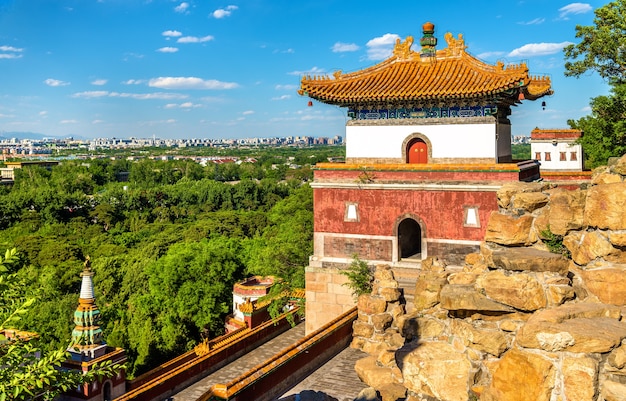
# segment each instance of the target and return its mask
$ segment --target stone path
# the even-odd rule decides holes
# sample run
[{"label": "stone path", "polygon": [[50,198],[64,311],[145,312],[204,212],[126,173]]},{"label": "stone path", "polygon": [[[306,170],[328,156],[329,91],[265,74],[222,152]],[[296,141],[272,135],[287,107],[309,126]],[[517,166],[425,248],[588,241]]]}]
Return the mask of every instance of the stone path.
[{"label": "stone path", "polygon": [[361,390],[367,387],[358,377],[354,368],[356,361],[368,355],[359,350],[348,347],[341,352],[290,390],[278,398],[278,400],[285,400],[288,396],[297,394],[305,390],[311,390],[325,393],[330,396],[335,398],[339,401],[353,401],[357,396]]},{"label": "stone path", "polygon": [[236,378],[258,364],[262,363],[269,358],[305,336],[305,324],[299,324],[260,346],[254,350],[227,365],[210,375],[170,397],[168,400],[175,401],[195,401],[215,384],[221,383],[225,384]]},{"label": "stone path", "polygon": [[[361,351],[347,347],[341,352],[290,390],[277,399],[282,399],[305,390],[322,391],[340,401],[352,401],[366,385],[361,382],[354,369],[354,365],[357,360],[367,355]],[[305,324],[300,324],[269,341],[210,375],[170,397],[167,401],[195,401],[215,384],[229,382],[256,365],[264,361],[304,337],[305,333]]]}]

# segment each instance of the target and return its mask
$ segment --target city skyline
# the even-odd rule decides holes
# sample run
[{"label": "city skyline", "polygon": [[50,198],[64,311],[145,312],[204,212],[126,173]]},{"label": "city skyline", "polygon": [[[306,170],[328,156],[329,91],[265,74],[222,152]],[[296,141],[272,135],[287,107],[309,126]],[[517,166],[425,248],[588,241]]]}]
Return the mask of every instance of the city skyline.
[{"label": "city skyline", "polygon": [[451,1],[430,8],[420,1],[386,7],[371,1],[288,2],[259,0],[227,3],[190,1],[150,0],[51,0],[2,0],[0,8],[0,132],[34,132],[56,137],[231,138],[300,136],[329,137],[345,134],[346,110],[316,102],[309,108],[307,98],[296,93],[302,75],[330,75],[335,71],[352,72],[374,65],[388,57],[396,40],[412,35],[418,43],[424,21],[433,21],[439,49],[445,47],[444,33],[463,34],[469,53],[491,64],[502,61],[508,64],[526,63],[532,75],[550,75],[555,94],[546,99],[545,111],[539,102],[526,101],[512,110],[512,135],[529,135],[533,128],[567,128],[567,119],[577,119],[589,113],[589,98],[608,93],[608,85],[592,72],[578,79],[564,77],[563,46],[579,42],[575,37],[575,25],[593,25],[594,10],[606,3],[601,1],[549,3],[536,1],[496,2],[478,1],[467,7],[465,2]]}]

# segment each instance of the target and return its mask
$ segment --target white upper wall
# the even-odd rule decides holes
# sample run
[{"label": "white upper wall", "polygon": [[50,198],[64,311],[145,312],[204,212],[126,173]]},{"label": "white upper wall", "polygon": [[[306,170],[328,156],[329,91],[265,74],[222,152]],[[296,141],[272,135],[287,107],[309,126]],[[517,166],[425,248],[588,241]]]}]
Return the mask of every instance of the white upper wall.
[{"label": "white upper wall", "polygon": [[582,145],[571,142],[531,141],[531,158],[541,161],[541,170],[557,170],[582,171],[583,167],[583,162]]},{"label": "white upper wall", "polygon": [[358,126],[346,125],[346,158],[402,158],[403,151],[402,146],[405,139],[410,135],[418,133],[427,137],[432,144],[432,158],[492,158],[496,161],[496,124],[453,124],[431,125]]}]

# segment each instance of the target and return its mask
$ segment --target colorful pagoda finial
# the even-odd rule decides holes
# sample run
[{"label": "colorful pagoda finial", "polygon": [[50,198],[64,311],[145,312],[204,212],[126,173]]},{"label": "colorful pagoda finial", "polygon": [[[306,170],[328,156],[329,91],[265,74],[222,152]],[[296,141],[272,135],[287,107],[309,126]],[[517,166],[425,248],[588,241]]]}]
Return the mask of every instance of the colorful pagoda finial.
[{"label": "colorful pagoda finial", "polygon": [[84,265],[84,268],[81,274],[82,280],[79,299],[79,304],[74,314],[74,319],[75,327],[72,333],[72,342],[68,350],[72,352],[78,353],[93,357],[93,349],[106,345],[103,340],[102,332],[99,325],[100,317],[100,312],[95,304],[95,300],[92,281],[93,273],[91,269],[90,259],[87,255]]},{"label": "colorful pagoda finial", "polygon": [[436,56],[436,52],[437,38],[434,37],[434,24],[430,22],[427,22],[422,26],[423,30],[423,36],[420,41],[421,48],[420,57],[423,59],[434,59]]}]

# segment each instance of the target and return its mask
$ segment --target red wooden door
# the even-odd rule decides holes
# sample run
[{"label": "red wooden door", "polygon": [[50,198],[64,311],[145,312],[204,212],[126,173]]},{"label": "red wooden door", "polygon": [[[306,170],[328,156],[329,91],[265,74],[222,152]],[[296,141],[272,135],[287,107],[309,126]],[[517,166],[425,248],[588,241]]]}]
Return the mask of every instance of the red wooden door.
[{"label": "red wooden door", "polygon": [[408,163],[413,164],[424,164],[428,163],[428,151],[427,144],[422,140],[418,139],[414,141],[409,145],[408,154]]}]

